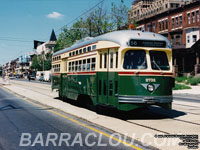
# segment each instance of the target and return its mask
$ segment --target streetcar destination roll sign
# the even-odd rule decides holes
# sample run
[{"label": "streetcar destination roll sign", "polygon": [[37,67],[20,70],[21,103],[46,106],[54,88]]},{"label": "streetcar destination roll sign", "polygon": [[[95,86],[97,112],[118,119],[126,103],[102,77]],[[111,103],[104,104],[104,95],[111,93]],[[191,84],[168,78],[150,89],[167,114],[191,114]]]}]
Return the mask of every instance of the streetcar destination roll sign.
[{"label": "streetcar destination roll sign", "polygon": [[131,39],[130,42],[130,46],[135,47],[156,47],[165,48],[166,46],[166,42],[164,41],[159,41],[145,40],[137,40]]}]

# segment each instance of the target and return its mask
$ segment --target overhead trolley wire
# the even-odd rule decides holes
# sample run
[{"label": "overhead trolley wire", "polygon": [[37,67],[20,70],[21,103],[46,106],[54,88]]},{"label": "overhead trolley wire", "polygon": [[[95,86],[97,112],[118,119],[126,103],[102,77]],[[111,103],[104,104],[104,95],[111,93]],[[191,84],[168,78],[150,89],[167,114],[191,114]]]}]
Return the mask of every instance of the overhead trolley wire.
[{"label": "overhead trolley wire", "polygon": [[88,10],[84,12],[80,15],[71,21],[69,22],[65,25],[57,30],[56,31],[57,33],[60,29],[61,31],[64,27],[69,25],[84,15],[91,11],[99,5],[105,1],[106,0],[101,0],[101,1],[92,7],[88,9]]}]

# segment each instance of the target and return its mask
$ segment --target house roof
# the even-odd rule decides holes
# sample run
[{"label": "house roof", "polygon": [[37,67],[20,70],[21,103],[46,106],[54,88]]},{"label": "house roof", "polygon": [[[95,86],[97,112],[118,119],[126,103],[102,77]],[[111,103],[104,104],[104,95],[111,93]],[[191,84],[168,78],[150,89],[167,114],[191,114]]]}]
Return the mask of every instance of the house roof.
[{"label": "house roof", "polygon": [[48,41],[57,41],[57,39],[53,28],[52,30],[52,34],[51,32],[50,40]]}]

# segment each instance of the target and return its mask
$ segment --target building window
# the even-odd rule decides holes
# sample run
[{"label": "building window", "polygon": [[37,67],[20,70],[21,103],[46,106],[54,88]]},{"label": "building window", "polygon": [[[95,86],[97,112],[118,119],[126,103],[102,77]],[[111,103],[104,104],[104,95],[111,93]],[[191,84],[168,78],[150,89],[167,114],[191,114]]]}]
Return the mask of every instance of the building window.
[{"label": "building window", "polygon": [[165,20],[165,24],[167,30],[168,28],[168,20]]},{"label": "building window", "polygon": [[162,23],[162,30],[165,30],[165,24],[163,20]]},{"label": "building window", "polygon": [[188,34],[187,39],[187,43],[190,43],[190,36]]},{"label": "building window", "polygon": [[172,28],[174,28],[175,22],[174,23],[174,18],[172,18]]},{"label": "building window", "polygon": [[199,22],[199,10],[196,11],[197,18],[197,22]]},{"label": "building window", "polygon": [[195,23],[195,12],[192,12],[192,22]]},{"label": "building window", "polygon": [[161,31],[161,22],[159,22],[159,31]]},{"label": "building window", "polygon": [[197,35],[193,35],[193,42],[196,42],[197,40]]},{"label": "building window", "polygon": [[182,25],[182,16],[179,16],[179,21],[181,27]]},{"label": "building window", "polygon": [[187,16],[188,20],[188,24],[190,24],[190,13],[188,13]]},{"label": "building window", "polygon": [[178,27],[178,17],[176,17],[176,27]]}]

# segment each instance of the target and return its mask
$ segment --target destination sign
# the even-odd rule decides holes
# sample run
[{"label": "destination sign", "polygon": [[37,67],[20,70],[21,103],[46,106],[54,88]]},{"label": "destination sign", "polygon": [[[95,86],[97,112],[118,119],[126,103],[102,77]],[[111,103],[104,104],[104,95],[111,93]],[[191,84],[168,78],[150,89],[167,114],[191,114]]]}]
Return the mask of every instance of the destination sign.
[{"label": "destination sign", "polygon": [[165,48],[166,46],[166,42],[164,41],[158,41],[144,40],[132,40],[134,39],[130,40],[130,46],[135,47],[156,47]]}]

